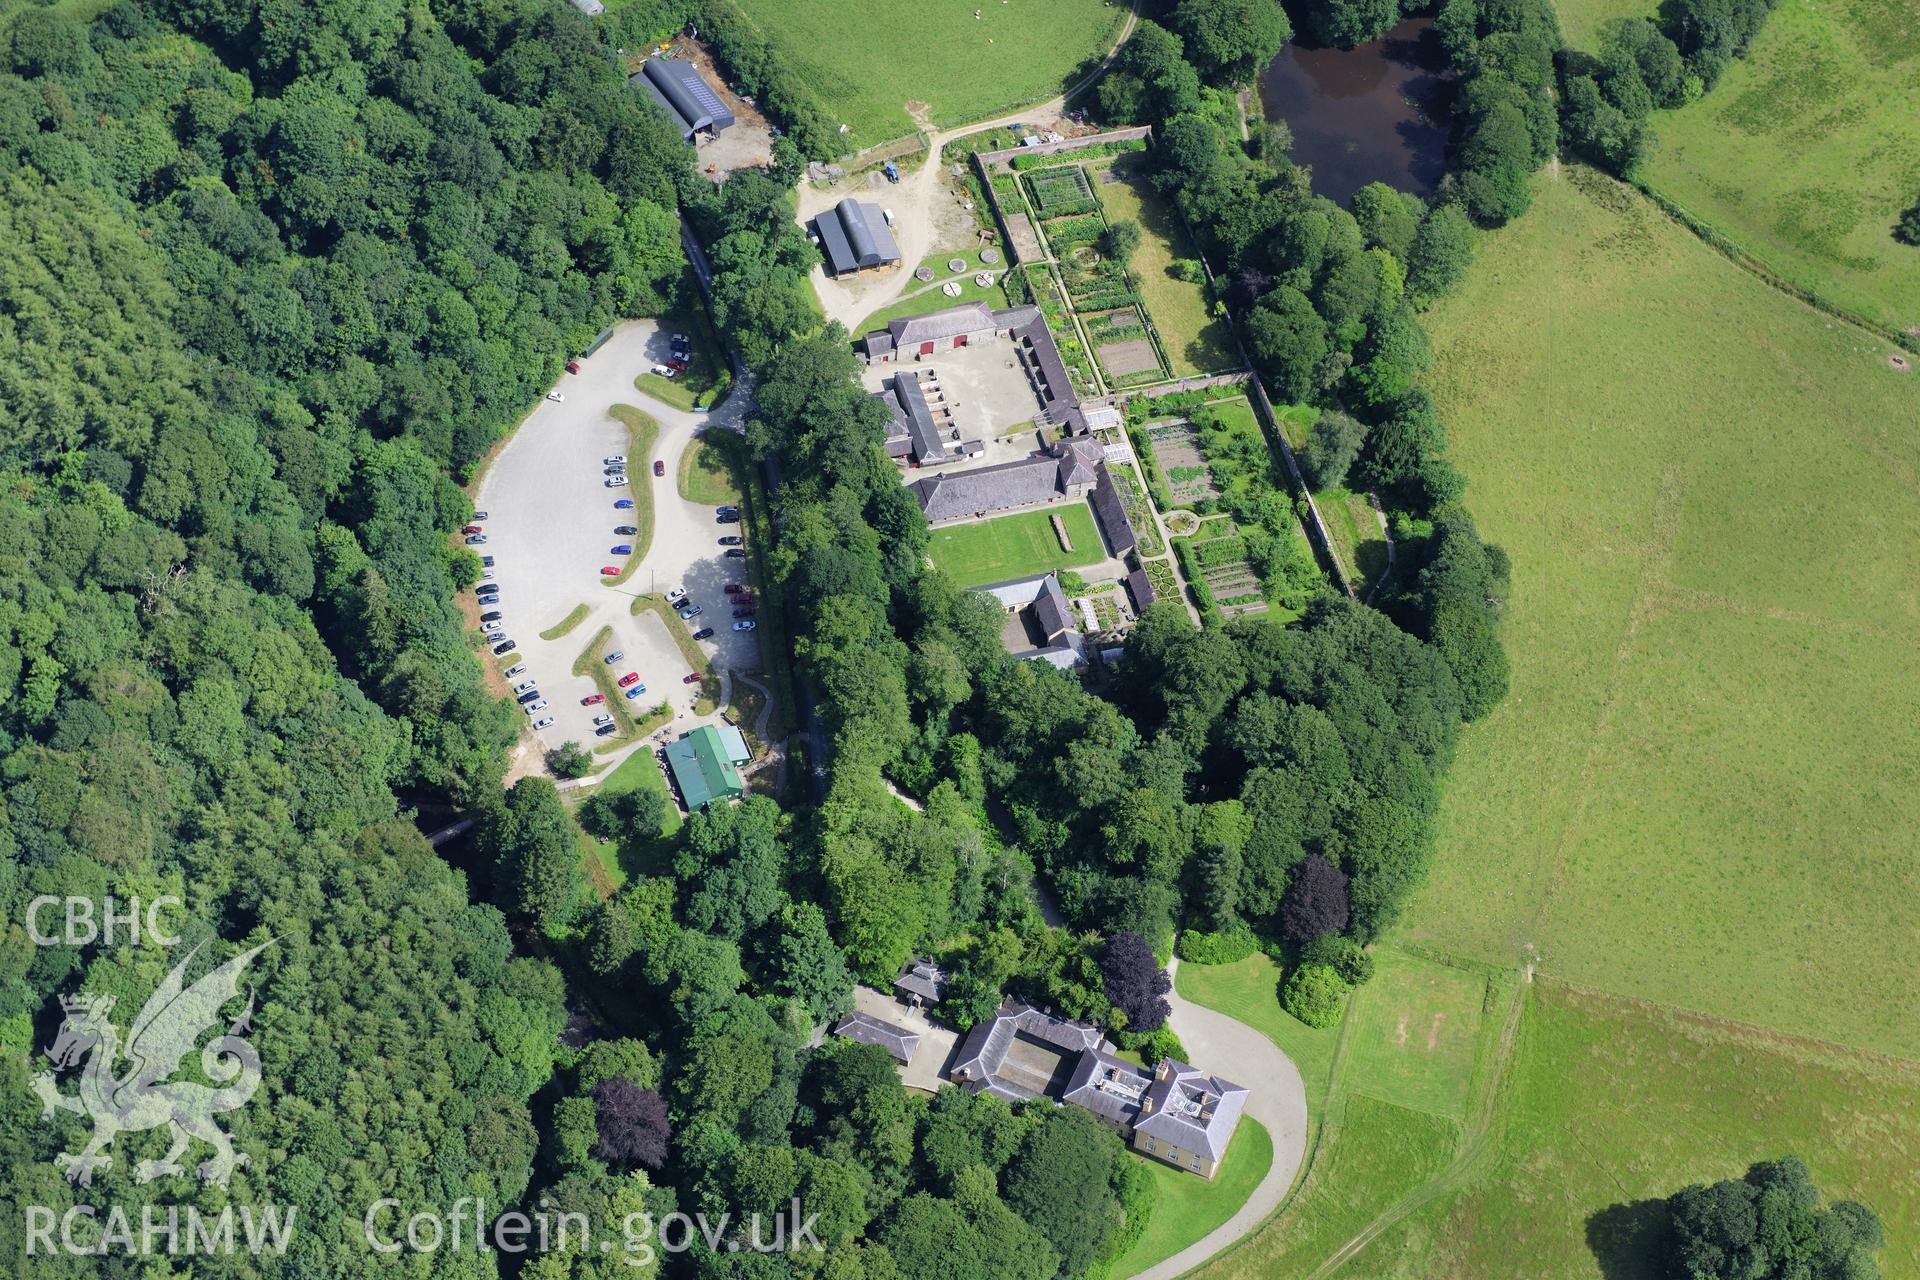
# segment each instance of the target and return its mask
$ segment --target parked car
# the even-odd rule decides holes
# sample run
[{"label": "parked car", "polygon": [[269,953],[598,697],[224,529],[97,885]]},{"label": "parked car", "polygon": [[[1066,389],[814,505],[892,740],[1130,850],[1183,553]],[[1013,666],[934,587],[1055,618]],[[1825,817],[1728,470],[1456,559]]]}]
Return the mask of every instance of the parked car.
[{"label": "parked car", "polygon": [[758,624],[754,621],[750,619],[748,620],[734,622],[731,629],[738,632],[749,632],[754,630]]},{"label": "parked car", "polygon": [[670,336],[670,346],[677,351],[690,349],[690,339],[688,335],[683,333],[675,333]]},{"label": "parked car", "polygon": [[498,611],[493,611],[480,614],[480,620],[484,622],[492,621],[496,621],[502,618],[502,613]]},{"label": "parked car", "polygon": [[616,510],[629,510],[634,508],[634,503],[632,499],[622,498],[615,501],[614,506]]},{"label": "parked car", "polygon": [[715,508],[716,515],[739,515],[739,506],[729,504],[719,506]]},{"label": "parked car", "polygon": [[621,573],[621,569],[617,566],[611,565],[603,565],[600,571],[601,575],[607,577],[616,577]]},{"label": "parked car", "polygon": [[637,527],[629,525],[620,525],[615,527],[613,531],[616,535],[623,536],[632,536],[637,534]]},{"label": "parked car", "polygon": [[623,651],[616,650],[607,654],[603,660],[605,664],[612,665],[621,660],[624,656]]},{"label": "parked car", "polygon": [[666,378],[671,378],[675,376],[675,370],[668,365],[660,364],[655,364],[651,366],[649,371],[654,374]]},{"label": "parked car", "polygon": [[552,727],[555,723],[554,717],[546,716],[535,720],[532,725],[532,728],[537,731],[546,729]]},{"label": "parked car", "polygon": [[606,696],[601,693],[594,693],[581,698],[581,705],[585,706],[603,704],[606,700]]},{"label": "parked car", "polygon": [[571,374],[578,374],[581,369],[581,363],[577,360],[569,360],[566,365],[567,372]]},{"label": "parked car", "polygon": [[756,611],[753,607],[734,608],[733,613],[733,618],[746,618],[755,616]]},{"label": "parked car", "polygon": [[472,534],[467,536],[464,540],[467,545],[482,545],[488,542],[487,536],[483,534]]},{"label": "parked car", "polygon": [[736,514],[723,514],[715,516],[716,524],[727,525],[738,524],[741,518]]},{"label": "parked car", "polygon": [[471,523],[463,527],[462,532],[469,535],[476,534],[483,532],[483,526],[478,523]]},{"label": "parked car", "polygon": [[718,544],[724,546],[738,546],[742,544],[743,540],[739,535],[725,535],[718,538]]},{"label": "parked car", "polygon": [[540,695],[535,687],[529,687],[516,698],[517,703],[524,705],[530,703],[539,699]]},{"label": "parked car", "polygon": [[491,652],[497,656],[511,652],[517,649],[517,642],[510,640],[505,640],[494,646]]},{"label": "parked car", "polygon": [[503,677],[510,680],[523,674],[526,669],[524,663],[517,663],[503,671]]},{"label": "parked car", "polygon": [[533,716],[539,712],[548,709],[549,705],[548,701],[543,698],[527,704],[524,709],[529,716]]},{"label": "parked car", "polygon": [[485,622],[481,624],[481,630],[486,633],[500,632],[504,630],[504,622],[497,620]]},{"label": "parked car", "polygon": [[614,465],[603,468],[603,474],[610,476],[623,476],[627,474],[624,465]]},{"label": "parked car", "polygon": [[603,481],[603,485],[609,488],[618,487],[622,487],[628,484],[628,480],[625,475],[607,476]]},{"label": "parked car", "polygon": [[724,590],[729,593],[737,593],[746,591],[748,589],[744,584],[729,581],[725,584]]},{"label": "parked car", "polygon": [[615,454],[603,457],[603,464],[608,465],[624,465],[627,460],[626,455],[620,454]]},{"label": "parked car", "polygon": [[610,554],[617,555],[628,555],[632,554],[632,548],[631,544],[623,543],[613,545],[610,549]]},{"label": "parked car", "polygon": [[744,559],[747,553],[743,548],[737,547],[730,547],[724,554],[726,558]]},{"label": "parked car", "polygon": [[710,627],[704,627],[692,633],[692,638],[697,641],[707,639],[714,635],[714,630]]},{"label": "parked car", "polygon": [[596,725],[601,725],[612,724],[615,718],[610,714],[605,712],[594,715],[591,722]]},{"label": "parked car", "polygon": [[564,402],[564,395],[556,391],[547,393],[545,398],[550,402],[560,403]]},{"label": "parked car", "polygon": [[485,522],[489,517],[489,512],[482,510],[478,510],[473,513],[472,519],[476,522]]},{"label": "parked car", "polygon": [[[489,554],[483,554],[481,557],[481,562],[484,568],[490,569],[495,567],[495,557]],[[490,578],[491,575],[482,573],[482,579]]]},{"label": "parked car", "polygon": [[494,605],[500,603],[500,597],[494,593],[490,593],[476,598],[476,603],[483,607]]},{"label": "parked car", "polygon": [[666,595],[666,599],[670,604],[678,601],[684,598],[687,593],[685,587],[677,586],[668,591]]},{"label": "parked car", "polygon": [[619,686],[623,689],[632,685],[639,681],[638,672],[629,672],[619,678],[618,682]]},{"label": "parked car", "polygon": [[703,612],[703,606],[696,604],[690,604],[679,612],[680,618],[684,621],[689,621]]},{"label": "parked car", "polygon": [[[516,694],[524,694],[533,692],[536,687],[536,681],[532,680],[527,680],[513,686],[513,692]],[[507,674],[511,675],[512,671]]]},{"label": "parked car", "polygon": [[699,673],[690,673],[683,678],[683,684],[694,684],[699,683],[702,678]]},{"label": "parked car", "polygon": [[647,687],[644,683],[631,688],[626,691],[625,696],[630,701],[638,698],[646,693]]},{"label": "parked car", "polygon": [[683,356],[675,355],[669,358],[666,366],[676,374],[684,372],[688,366],[688,361]]},{"label": "parked car", "polygon": [[665,468],[663,460],[656,460],[653,464],[653,472],[656,477],[663,477],[665,474]]},{"label": "parked car", "polygon": [[[495,574],[492,569],[484,569],[480,576],[480,581],[484,583],[492,584],[495,578]],[[497,585],[493,585],[485,588],[490,591],[498,591]]]},{"label": "parked car", "polygon": [[613,734],[617,731],[617,726],[611,724],[607,724],[599,727],[594,730],[596,736],[609,736]]}]

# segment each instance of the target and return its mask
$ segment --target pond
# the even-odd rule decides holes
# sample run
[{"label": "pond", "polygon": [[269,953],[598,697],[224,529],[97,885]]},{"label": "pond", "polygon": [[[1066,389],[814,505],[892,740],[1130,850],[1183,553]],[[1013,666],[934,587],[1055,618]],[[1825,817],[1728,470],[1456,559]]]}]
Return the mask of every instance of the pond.
[{"label": "pond", "polygon": [[1380,39],[1350,49],[1285,47],[1260,77],[1259,88],[1266,117],[1287,122],[1293,132],[1293,161],[1311,167],[1313,191],[1344,204],[1360,187],[1377,180],[1424,197],[1432,196],[1443,174],[1448,136],[1445,95],[1451,78],[1431,17],[1406,18]]}]

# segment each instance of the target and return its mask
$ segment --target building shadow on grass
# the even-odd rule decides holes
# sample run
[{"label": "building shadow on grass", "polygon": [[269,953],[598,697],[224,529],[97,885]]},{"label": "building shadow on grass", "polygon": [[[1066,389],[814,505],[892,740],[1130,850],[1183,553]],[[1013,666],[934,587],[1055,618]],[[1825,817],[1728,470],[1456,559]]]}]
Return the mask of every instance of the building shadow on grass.
[{"label": "building shadow on grass", "polygon": [[1662,1200],[1642,1200],[1608,1207],[1589,1216],[1586,1223],[1586,1240],[1606,1280],[1657,1280],[1667,1274],[1665,1265],[1670,1237],[1670,1217],[1667,1203]]}]

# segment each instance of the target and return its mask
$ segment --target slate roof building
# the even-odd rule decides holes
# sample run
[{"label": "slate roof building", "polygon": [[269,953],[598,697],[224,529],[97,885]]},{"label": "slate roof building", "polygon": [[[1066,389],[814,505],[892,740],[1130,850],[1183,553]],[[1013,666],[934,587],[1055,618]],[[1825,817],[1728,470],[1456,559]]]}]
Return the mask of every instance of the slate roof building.
[{"label": "slate roof building", "polygon": [[976,1024],[958,1049],[948,1078],[971,1093],[987,1092],[1008,1101],[1046,1097],[1063,1104],[1082,1107],[1120,1131],[1136,1151],[1209,1179],[1214,1177],[1244,1110],[1249,1090],[1168,1057],[1150,1072],[1117,1056],[1098,1030],[1010,1000],[990,1021]]},{"label": "slate roof building", "polygon": [[694,813],[716,800],[731,800],[743,794],[745,788],[736,766],[750,760],[751,755],[739,730],[731,725],[697,727],[666,748],[667,761],[687,809]]},{"label": "slate roof building", "polygon": [[921,1035],[859,1011],[846,1015],[834,1029],[834,1034],[857,1042],[881,1047],[902,1064],[910,1064],[919,1044]]},{"label": "slate roof building", "polygon": [[1169,1057],[1158,1064],[1132,1124],[1134,1149],[1211,1179],[1241,1117],[1248,1094],[1248,1089],[1205,1073]]},{"label": "slate roof building", "polygon": [[1048,573],[974,588],[977,592],[993,597],[1009,614],[1022,615],[1028,644],[1017,649],[1010,640],[1003,639],[1013,657],[1024,660],[1037,659],[1063,669],[1076,668],[1087,664],[1087,641],[1075,625],[1071,608],[1055,573]]},{"label": "slate roof building", "polygon": [[646,60],[640,71],[630,76],[630,83],[645,90],[648,96],[667,113],[668,117],[679,129],[684,140],[693,141],[700,134],[712,137],[735,123],[735,118],[714,88],[708,84],[693,65],[683,60],[653,57]]},{"label": "slate roof building", "polygon": [[945,994],[947,976],[943,970],[928,960],[915,958],[906,965],[894,983],[895,990],[905,1000],[916,1007],[937,1005]]},{"label": "slate roof building", "polygon": [[1033,306],[1019,306],[996,311],[978,300],[935,311],[891,320],[885,329],[870,331],[858,345],[869,362],[930,355],[1007,336],[1015,329],[1030,322],[1040,313]]},{"label": "slate roof building", "polygon": [[1009,462],[916,480],[909,486],[930,522],[981,516],[1085,496],[1104,469],[1102,447],[1088,440],[1058,443],[1051,452]]},{"label": "slate roof building", "polygon": [[1145,569],[1137,569],[1128,573],[1124,580],[1126,589],[1132,598],[1137,613],[1143,611],[1158,598]]},{"label": "slate roof building", "polygon": [[883,380],[882,389],[874,395],[888,409],[889,416],[885,445],[888,455],[897,461],[907,461],[916,466],[932,465],[959,457],[978,455],[985,447],[978,441],[962,441],[936,374],[932,370],[920,371],[903,369]]},{"label": "slate roof building", "polygon": [[900,262],[899,249],[878,205],[861,202],[850,196],[843,199],[832,209],[817,216],[812,224],[830,272],[836,276],[883,268]]}]

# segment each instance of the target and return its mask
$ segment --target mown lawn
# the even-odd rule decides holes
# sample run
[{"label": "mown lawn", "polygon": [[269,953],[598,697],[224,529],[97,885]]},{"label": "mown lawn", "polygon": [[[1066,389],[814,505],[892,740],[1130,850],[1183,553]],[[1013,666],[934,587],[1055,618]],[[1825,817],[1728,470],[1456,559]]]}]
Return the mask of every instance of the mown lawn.
[{"label": "mown lawn", "polygon": [[741,500],[740,490],[734,480],[731,461],[721,447],[716,447],[711,439],[700,438],[693,441],[682,453],[677,480],[680,496],[687,501],[703,505],[738,505]]},{"label": "mown lawn", "polygon": [[1654,17],[1658,0],[1556,0],[1555,5],[1563,34],[1569,47],[1592,53],[1599,48],[1599,31],[1604,24],[1614,19],[1628,17]]},{"label": "mown lawn", "polygon": [[1145,159],[1130,155],[1115,166],[1122,180],[1095,186],[1109,221],[1131,220],[1142,226],[1142,242],[1128,265],[1138,281],[1142,299],[1158,330],[1176,376],[1213,374],[1239,367],[1240,363],[1225,320],[1211,315],[1203,284],[1179,280],[1170,273],[1176,259],[1199,259],[1174,210],[1145,180]]},{"label": "mown lawn", "polygon": [[1233,964],[1210,966],[1182,962],[1176,973],[1176,986],[1182,997],[1225,1013],[1263,1033],[1294,1061],[1303,1078],[1311,1114],[1317,1117],[1327,1093],[1339,1028],[1316,1030],[1296,1020],[1281,1007],[1277,993],[1282,971],[1265,954],[1257,953]]},{"label": "mown lawn", "polygon": [[740,0],[740,7],[775,44],[792,72],[818,95],[836,123],[850,127],[843,139],[849,151],[904,135],[915,129],[905,104],[924,102],[935,125],[945,127],[1006,112],[1057,95],[1080,62],[1103,50],[1126,14],[1126,6],[1098,0],[990,0],[983,4],[945,2],[904,7],[875,0],[841,0],[831,5],[812,0]]},{"label": "mown lawn", "polygon": [[[936,566],[944,570],[961,586],[973,586],[1020,578],[1060,568],[1073,568],[1096,563],[1106,558],[1105,548],[1087,503],[1075,502],[933,530],[930,551]],[[1057,515],[1066,526],[1074,550],[1062,549],[1052,522]]]},{"label": "mown lawn", "polygon": [[1272,1166],[1273,1143],[1267,1129],[1250,1117],[1242,1117],[1224,1161],[1211,1181],[1158,1161],[1138,1156],[1152,1172],[1156,1186],[1156,1199],[1148,1227],[1136,1245],[1112,1265],[1111,1276],[1129,1277],[1193,1244],[1233,1216]]},{"label": "mown lawn", "polygon": [[1920,998],[1906,941],[1920,934],[1920,885],[1913,880],[1913,831],[1920,827],[1920,645],[1920,527],[1910,516],[1920,477],[1920,379],[1889,369],[1884,345],[1806,308],[1731,265],[1632,191],[1576,166],[1541,181],[1535,211],[1485,240],[1465,291],[1432,312],[1435,394],[1482,533],[1512,554],[1514,580],[1505,637],[1514,668],[1512,694],[1486,722],[1468,730],[1445,792],[1434,871],[1410,908],[1407,933],[1442,950],[1514,966],[1532,954],[1546,974],[1596,988],[1908,1057],[1920,1054]]},{"label": "mown lawn", "polygon": [[1679,111],[1655,113],[1658,143],[1644,169],[1647,181],[1794,283],[1895,330],[1920,325],[1920,248],[1897,243],[1890,234],[1901,212],[1920,197],[1920,5],[1913,0],[1856,0],[1840,4],[1785,0],[1770,15],[1748,58],[1734,63],[1710,95]]}]

